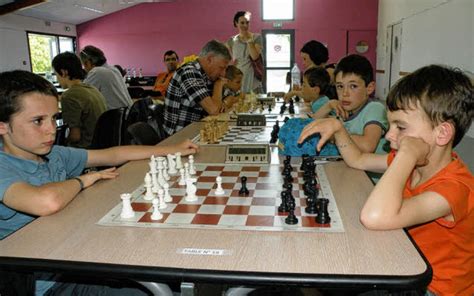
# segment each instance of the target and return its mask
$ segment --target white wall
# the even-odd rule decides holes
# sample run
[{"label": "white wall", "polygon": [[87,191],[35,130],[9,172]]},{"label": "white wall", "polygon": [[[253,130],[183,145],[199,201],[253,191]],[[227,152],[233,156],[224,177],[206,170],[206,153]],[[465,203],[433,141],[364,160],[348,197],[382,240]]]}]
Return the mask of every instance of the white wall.
[{"label": "white wall", "polygon": [[0,16],[0,72],[15,69],[31,70],[30,59],[29,60],[28,45],[26,31],[76,37],[76,26],[69,24],[52,22],[48,22],[39,19],[11,14]]},{"label": "white wall", "polygon": [[388,43],[386,39],[388,26],[400,22],[402,23],[401,62],[400,72],[411,72],[424,65],[434,63],[446,64],[459,67],[474,74],[474,39],[473,35],[474,29],[473,21],[474,7],[474,1],[470,0],[380,0],[379,5],[377,49],[377,69],[385,71],[385,73],[377,73],[377,84],[376,95],[381,98],[385,98],[389,90],[384,86],[388,83],[389,63],[390,57],[386,47]]}]

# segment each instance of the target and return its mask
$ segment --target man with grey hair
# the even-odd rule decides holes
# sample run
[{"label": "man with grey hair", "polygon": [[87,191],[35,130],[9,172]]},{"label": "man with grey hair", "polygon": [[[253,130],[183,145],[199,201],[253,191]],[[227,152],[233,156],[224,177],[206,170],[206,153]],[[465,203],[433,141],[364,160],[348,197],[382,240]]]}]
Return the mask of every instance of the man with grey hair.
[{"label": "man with grey hair", "polygon": [[170,82],[166,93],[164,113],[164,129],[168,136],[170,136],[191,123],[199,120],[208,115],[218,115],[222,108],[222,93],[223,87],[226,81],[225,76],[226,69],[231,59],[231,55],[226,45],[215,40],[211,40],[203,47],[197,60],[186,64],[182,66],[178,69]]}]

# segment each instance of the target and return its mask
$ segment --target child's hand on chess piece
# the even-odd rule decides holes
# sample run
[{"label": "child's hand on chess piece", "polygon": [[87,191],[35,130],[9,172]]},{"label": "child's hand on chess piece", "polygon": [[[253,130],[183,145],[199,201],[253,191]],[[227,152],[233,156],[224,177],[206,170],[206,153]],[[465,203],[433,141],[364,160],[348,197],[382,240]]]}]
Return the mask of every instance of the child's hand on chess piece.
[{"label": "child's hand on chess piece", "polygon": [[335,118],[326,118],[324,119],[320,119],[313,121],[307,125],[305,127],[302,131],[298,140],[298,143],[303,143],[305,139],[309,137],[314,134],[319,133],[320,135],[320,139],[317,145],[317,151],[321,151],[322,148],[325,143],[332,138],[332,136],[342,129],[345,129],[341,121]]},{"label": "child's hand on chess piece", "polygon": [[104,170],[90,172],[79,177],[80,179],[83,183],[83,187],[86,188],[91,186],[98,181],[104,179],[112,179],[118,176],[120,174],[116,171],[116,167],[112,167]]},{"label": "child's hand on chess piece", "polygon": [[[430,147],[423,139],[407,136],[401,137],[397,143],[398,147],[392,147],[393,148],[398,149],[398,153],[403,154],[407,157],[412,158],[415,162],[417,166],[424,166],[428,164],[428,158],[430,151]],[[393,142],[392,145],[393,146]]]},{"label": "child's hand on chess piece", "polygon": [[181,152],[181,156],[182,154],[183,156],[197,153],[199,150],[199,146],[188,139],[187,139],[171,148],[176,152]]}]

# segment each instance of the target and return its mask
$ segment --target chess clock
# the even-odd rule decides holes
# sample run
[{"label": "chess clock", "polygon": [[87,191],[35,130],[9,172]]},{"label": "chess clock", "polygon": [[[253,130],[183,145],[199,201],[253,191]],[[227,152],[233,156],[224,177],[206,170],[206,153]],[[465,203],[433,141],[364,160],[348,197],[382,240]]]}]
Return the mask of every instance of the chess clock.
[{"label": "chess clock", "polygon": [[265,94],[260,94],[262,95],[257,95],[256,100],[257,98],[257,102],[267,104],[273,104],[275,101],[275,97],[273,96],[269,96]]},{"label": "chess clock", "polygon": [[226,163],[263,163],[267,164],[270,163],[270,150],[268,144],[231,144],[226,146]]},{"label": "chess clock", "polygon": [[237,118],[237,126],[266,126],[266,120],[265,115],[257,114],[239,114]]}]

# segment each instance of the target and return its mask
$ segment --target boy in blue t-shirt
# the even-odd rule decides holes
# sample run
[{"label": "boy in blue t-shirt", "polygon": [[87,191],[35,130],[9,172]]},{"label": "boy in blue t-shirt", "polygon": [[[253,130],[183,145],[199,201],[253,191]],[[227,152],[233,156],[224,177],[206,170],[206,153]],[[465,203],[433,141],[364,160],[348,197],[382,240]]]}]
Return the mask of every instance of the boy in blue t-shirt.
[{"label": "boy in blue t-shirt", "polygon": [[345,57],[340,60],[334,72],[336,89],[339,100],[330,100],[319,109],[312,117],[316,119],[328,117],[332,111],[343,120],[344,126],[352,138],[355,144],[364,152],[386,153],[383,148],[386,142],[383,136],[388,129],[388,124],[385,107],[381,102],[369,98],[375,89],[375,83],[373,77],[373,69],[370,63],[365,57],[353,54]]},{"label": "boy in blue t-shirt", "polygon": [[[176,145],[168,146],[123,146],[100,150],[89,150],[58,146],[54,146],[56,130],[56,117],[58,113],[58,95],[53,85],[41,77],[30,72],[18,70],[0,73],[0,235],[2,239],[40,216],[52,215],[66,207],[82,189],[89,187],[101,179],[111,179],[119,176],[115,167],[104,170],[80,175],[84,168],[120,165],[128,161],[148,158],[154,155],[166,155],[170,153],[181,152],[183,156],[197,152],[198,146],[188,140]],[[51,287],[54,282],[43,283],[37,285],[37,294],[41,294]]]}]

